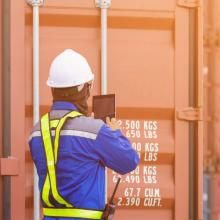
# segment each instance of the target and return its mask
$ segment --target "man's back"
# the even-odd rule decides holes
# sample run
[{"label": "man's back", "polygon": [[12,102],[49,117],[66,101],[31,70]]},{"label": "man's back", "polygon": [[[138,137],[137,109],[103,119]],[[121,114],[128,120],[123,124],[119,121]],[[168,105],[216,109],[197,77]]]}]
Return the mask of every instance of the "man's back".
[{"label": "man's back", "polygon": [[[85,116],[81,116],[76,118],[68,120],[61,131],[60,136],[58,158],[56,169],[57,187],[60,194],[63,198],[77,208],[86,209],[103,210],[105,203],[105,165],[119,173],[123,174],[135,169],[139,160],[138,156],[132,148],[129,142],[122,134],[120,130],[113,131],[105,124],[100,120],[96,120]],[[39,186],[41,193],[47,172],[47,168],[45,154],[40,129],[40,124],[37,124],[33,130],[30,139],[30,148],[33,159],[36,165],[39,177]],[[76,110],[75,106],[67,102],[55,102],[52,108],[53,109],[50,115],[50,119],[58,119],[64,116],[67,112]],[[51,192],[49,198],[54,207],[62,207],[54,199]],[[53,220],[57,219],[61,220],[62,218],[45,217],[44,220]],[[54,129],[50,132],[54,138]],[[75,219],[73,218],[65,218],[65,220],[70,219]],[[46,208],[46,203],[42,205]]]}]

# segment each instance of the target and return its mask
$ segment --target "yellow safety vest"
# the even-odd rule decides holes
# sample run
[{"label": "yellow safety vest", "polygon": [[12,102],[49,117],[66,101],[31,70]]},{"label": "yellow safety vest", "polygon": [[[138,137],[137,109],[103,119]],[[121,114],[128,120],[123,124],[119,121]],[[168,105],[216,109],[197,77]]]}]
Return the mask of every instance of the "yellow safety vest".
[{"label": "yellow safety vest", "polygon": [[[58,191],[57,184],[56,171],[55,166],[57,162],[58,153],[59,145],[60,132],[64,124],[68,118],[73,118],[83,115],[77,111],[73,111],[68,113],[58,120],[50,120],[49,113],[45,114],[41,119],[41,130],[47,165],[47,170],[48,170],[43,187],[42,192],[42,199],[48,208],[43,208],[43,215],[51,217],[64,217],[96,219],[101,219],[103,212],[101,211],[81,209],[76,208],[61,196]],[[54,200],[58,202],[59,204],[64,205],[65,208],[57,208],[51,203],[49,198],[50,190],[51,190]],[[54,143],[52,142],[51,133],[51,129],[52,127],[56,128],[55,133]]]}]

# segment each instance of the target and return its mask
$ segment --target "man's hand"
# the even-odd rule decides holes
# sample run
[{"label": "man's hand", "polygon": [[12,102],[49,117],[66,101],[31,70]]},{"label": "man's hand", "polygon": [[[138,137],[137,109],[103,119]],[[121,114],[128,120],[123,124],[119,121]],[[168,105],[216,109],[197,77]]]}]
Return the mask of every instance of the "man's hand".
[{"label": "man's hand", "polygon": [[108,116],[106,119],[107,126],[108,125],[113,131],[114,129],[114,131],[119,129],[120,131],[121,129],[121,128],[119,124],[115,118],[111,118],[111,120]]}]

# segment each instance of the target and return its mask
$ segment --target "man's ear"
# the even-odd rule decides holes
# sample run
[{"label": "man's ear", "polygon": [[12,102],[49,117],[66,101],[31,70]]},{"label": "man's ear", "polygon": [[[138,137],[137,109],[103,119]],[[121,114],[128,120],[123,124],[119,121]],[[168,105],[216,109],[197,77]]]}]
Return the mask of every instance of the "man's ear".
[{"label": "man's ear", "polygon": [[79,92],[83,89],[85,84],[84,84],[77,86],[78,92]]}]

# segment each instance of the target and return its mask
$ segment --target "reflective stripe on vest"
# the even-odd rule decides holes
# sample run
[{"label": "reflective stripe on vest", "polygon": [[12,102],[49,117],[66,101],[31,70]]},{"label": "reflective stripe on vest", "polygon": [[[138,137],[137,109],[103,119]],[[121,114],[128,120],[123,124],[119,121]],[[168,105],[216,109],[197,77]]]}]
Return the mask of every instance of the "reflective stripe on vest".
[{"label": "reflective stripe on vest", "polygon": [[101,219],[103,213],[102,211],[88,210],[73,208],[43,208],[43,212],[44,216],[55,217],[63,217],[78,218],[95,219]]},{"label": "reflective stripe on vest", "polygon": [[[44,146],[47,163],[48,172],[43,186],[42,194],[42,198],[45,203],[48,207],[54,207],[54,205],[50,203],[49,197],[50,189],[51,189],[53,197],[58,203],[66,206],[67,207],[72,207],[72,205],[66,201],[59,195],[57,187],[56,175],[55,170],[56,172],[55,165],[57,161],[57,156],[58,152],[60,131],[65,122],[68,118],[73,118],[81,115],[83,115],[78,112],[74,111],[67,114],[59,120],[59,122],[56,120],[49,121],[49,114],[45,114],[41,119],[41,129]],[[53,150],[53,146],[51,138],[50,129],[52,127],[58,127],[56,128],[54,145],[54,152]]]},{"label": "reflective stripe on vest", "polygon": [[[42,198],[45,203],[49,208],[43,208],[43,213],[45,216],[56,217],[65,217],[95,219],[101,219],[103,212],[101,211],[81,209],[73,208],[73,206],[62,198],[58,193],[56,177],[56,171],[55,166],[57,162],[58,153],[59,149],[59,144],[60,132],[65,122],[69,118],[74,118],[83,114],[73,111],[64,116],[59,120],[49,120],[49,114],[44,115],[41,120],[41,129],[44,146],[47,163],[48,171],[44,184],[42,192]],[[68,208],[55,208],[54,205],[50,203],[49,197],[50,189],[54,198],[58,203],[66,206]],[[53,147],[50,130],[52,127],[55,128],[54,151]]]},{"label": "reflective stripe on vest", "polygon": [[58,126],[59,120],[51,120],[50,123],[50,128],[56,128]]},{"label": "reflective stripe on vest", "polygon": [[69,203],[64,200],[59,194],[57,189],[57,185],[55,163],[53,148],[52,140],[50,131],[50,127],[49,114],[45,114],[41,119],[41,129],[43,141],[43,145],[44,145],[46,159],[48,172],[45,181],[43,188],[42,194],[42,198],[43,200],[49,207],[53,207],[49,200],[49,196],[50,188],[51,187],[52,194],[55,200],[59,203],[66,206],[67,207],[73,207]]},{"label": "reflective stripe on vest", "polygon": [[[42,199],[47,206],[50,207],[54,207],[50,202],[49,197],[50,187],[51,189],[50,184],[48,173],[47,175],[43,186],[42,195]],[[59,120],[51,120],[50,123],[50,128],[56,128],[59,122]]]}]

